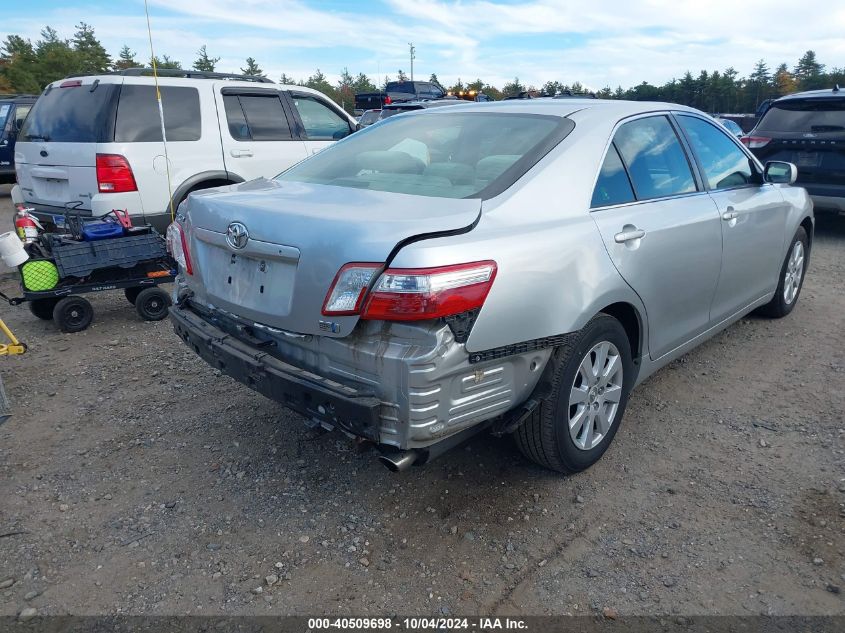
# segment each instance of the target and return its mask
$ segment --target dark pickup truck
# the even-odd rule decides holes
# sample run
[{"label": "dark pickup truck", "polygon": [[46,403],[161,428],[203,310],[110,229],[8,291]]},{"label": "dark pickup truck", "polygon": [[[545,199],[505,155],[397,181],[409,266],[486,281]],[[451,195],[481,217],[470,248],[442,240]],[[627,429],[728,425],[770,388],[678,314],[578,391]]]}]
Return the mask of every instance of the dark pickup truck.
[{"label": "dark pickup truck", "polygon": [[426,81],[399,81],[387,82],[385,92],[360,93],[355,96],[355,106],[356,110],[382,109],[384,105],[401,102],[439,99],[443,98],[446,94],[442,87],[434,83]]}]

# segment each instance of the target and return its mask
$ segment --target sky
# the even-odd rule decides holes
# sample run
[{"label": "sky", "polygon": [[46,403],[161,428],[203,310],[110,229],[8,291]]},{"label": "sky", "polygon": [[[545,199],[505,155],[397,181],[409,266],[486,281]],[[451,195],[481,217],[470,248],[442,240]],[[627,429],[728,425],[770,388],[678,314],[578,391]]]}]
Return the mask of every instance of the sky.
[{"label": "sky", "polygon": [[[236,73],[252,55],[271,79],[277,80],[282,73],[303,80],[319,69],[334,81],[345,66],[352,73],[364,72],[378,83],[387,75],[394,77],[400,68],[410,75],[409,42],[416,46],[415,79],[426,79],[435,72],[443,85],[480,78],[498,87],[518,76],[522,84],[539,86],[551,79],[568,84],[578,81],[591,89],[629,87],[644,81],[659,85],[688,71],[723,70],[732,65],[742,77],[750,73],[756,60],[764,58],[772,69],[784,61],[791,67],[808,48],[816,51],[819,61],[830,66],[845,67],[845,0],[591,0],[357,0],[148,0],[155,53],[166,54],[189,68],[204,43],[212,56],[221,57],[217,70]],[[44,24],[54,27],[62,37],[70,38],[78,21],[88,22],[113,58],[125,43],[143,59],[150,58],[143,0],[111,0],[105,3],[82,0],[30,0],[4,4],[0,38],[15,33],[36,41]]]}]

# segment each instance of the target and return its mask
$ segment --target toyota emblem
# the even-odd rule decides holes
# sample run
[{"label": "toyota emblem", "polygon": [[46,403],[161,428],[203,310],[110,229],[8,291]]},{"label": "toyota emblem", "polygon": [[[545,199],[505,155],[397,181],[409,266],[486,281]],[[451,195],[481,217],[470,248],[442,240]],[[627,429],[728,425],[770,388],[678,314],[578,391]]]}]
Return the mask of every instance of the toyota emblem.
[{"label": "toyota emblem", "polygon": [[226,233],[226,240],[230,247],[234,249],[242,249],[246,246],[249,239],[249,234],[245,224],[238,222],[232,222],[228,227]]}]

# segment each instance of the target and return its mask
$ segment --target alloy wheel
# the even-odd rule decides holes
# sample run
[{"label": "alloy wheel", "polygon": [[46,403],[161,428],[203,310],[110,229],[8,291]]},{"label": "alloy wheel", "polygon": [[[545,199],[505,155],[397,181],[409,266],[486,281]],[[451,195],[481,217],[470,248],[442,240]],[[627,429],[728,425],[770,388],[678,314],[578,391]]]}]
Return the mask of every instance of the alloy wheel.
[{"label": "alloy wheel", "polygon": [[603,441],[615,420],[623,390],[623,362],[619,351],[615,345],[608,341],[601,341],[592,347],[581,361],[571,388],[569,400],[569,433],[576,447],[582,450],[591,450]]},{"label": "alloy wheel", "polygon": [[802,241],[796,241],[788,258],[783,287],[783,292],[784,300],[787,305],[791,305],[795,300],[799,292],[803,277],[804,263],[804,249]]}]

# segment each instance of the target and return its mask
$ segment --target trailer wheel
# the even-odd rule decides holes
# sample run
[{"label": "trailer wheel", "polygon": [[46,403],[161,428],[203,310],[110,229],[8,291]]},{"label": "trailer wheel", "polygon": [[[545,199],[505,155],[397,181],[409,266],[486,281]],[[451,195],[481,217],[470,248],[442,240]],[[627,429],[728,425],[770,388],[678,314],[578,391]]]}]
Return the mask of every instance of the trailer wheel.
[{"label": "trailer wheel", "polygon": [[142,287],[129,287],[124,289],[125,296],[130,304],[135,305],[138,296],[143,289]]},{"label": "trailer wheel", "polygon": [[142,319],[149,321],[158,321],[163,319],[167,316],[169,307],[171,302],[168,293],[157,287],[143,289],[138,295],[135,302],[135,307],[137,312]]},{"label": "trailer wheel", "polygon": [[78,296],[70,296],[62,299],[57,302],[53,310],[53,320],[61,331],[69,333],[79,332],[87,328],[91,323],[93,319],[93,308],[89,301],[82,297]]},{"label": "trailer wheel", "polygon": [[44,299],[39,299],[28,302],[29,309],[33,315],[42,320],[49,320],[53,319],[53,311],[55,306],[58,302],[58,299],[54,298],[46,298]]}]

